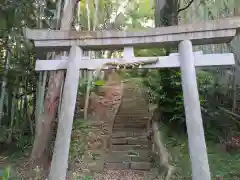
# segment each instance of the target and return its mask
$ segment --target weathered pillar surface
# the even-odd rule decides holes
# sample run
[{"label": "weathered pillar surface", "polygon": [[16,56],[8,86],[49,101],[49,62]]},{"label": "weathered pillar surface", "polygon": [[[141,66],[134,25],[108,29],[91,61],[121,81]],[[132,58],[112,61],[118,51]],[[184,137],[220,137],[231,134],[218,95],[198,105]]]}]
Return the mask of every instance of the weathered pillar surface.
[{"label": "weathered pillar surface", "polygon": [[184,100],[185,112],[187,128],[189,147],[191,161],[192,167],[192,180],[211,180],[210,174],[207,151],[204,134],[202,119],[198,91],[196,77],[192,44],[189,40],[185,40],[180,43],[179,46],[180,61],[182,84]]},{"label": "weathered pillar surface", "polygon": [[49,180],[66,180],[66,173],[68,165],[68,159],[70,144],[72,127],[75,108],[77,94],[79,78],[79,58],[82,59],[82,49],[76,46],[73,46],[70,51],[69,57],[66,77],[63,92],[63,96],[61,109],[56,139],[53,157],[49,176]]},{"label": "weathered pillar surface", "polygon": [[239,108],[240,102],[240,93],[239,95],[240,89],[240,85],[239,87],[240,81],[240,45],[240,31],[231,42],[230,45],[231,50],[234,54],[235,58],[235,65],[232,70],[233,72],[233,78],[232,82],[233,90],[233,104],[232,111],[235,112],[239,112],[240,110],[240,106]]}]

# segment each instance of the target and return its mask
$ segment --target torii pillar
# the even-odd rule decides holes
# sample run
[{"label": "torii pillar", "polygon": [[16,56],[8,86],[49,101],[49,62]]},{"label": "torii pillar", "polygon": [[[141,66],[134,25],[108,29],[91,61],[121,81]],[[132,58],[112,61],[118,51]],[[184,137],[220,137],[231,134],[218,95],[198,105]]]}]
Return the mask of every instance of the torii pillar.
[{"label": "torii pillar", "polygon": [[179,52],[181,63],[180,61],[181,75],[182,85],[184,100],[184,104],[186,120],[188,138],[188,142],[189,148],[192,167],[192,180],[211,180],[209,165],[208,161],[208,157],[205,139],[202,119],[200,103],[195,70],[193,50],[191,41],[186,40],[179,43]]}]

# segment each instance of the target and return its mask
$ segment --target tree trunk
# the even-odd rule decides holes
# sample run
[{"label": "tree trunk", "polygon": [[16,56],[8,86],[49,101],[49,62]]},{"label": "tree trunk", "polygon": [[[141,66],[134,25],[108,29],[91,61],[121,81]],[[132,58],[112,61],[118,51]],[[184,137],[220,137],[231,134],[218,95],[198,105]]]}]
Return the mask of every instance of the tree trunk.
[{"label": "tree trunk", "polygon": [[7,78],[6,78],[8,71],[9,66],[9,62],[11,58],[11,52],[10,52],[7,50],[6,58],[4,68],[4,74],[2,82],[1,92],[0,99],[0,127],[2,123],[2,121],[1,123],[3,117],[3,113],[4,99],[6,91],[6,82]]},{"label": "tree trunk", "polygon": [[168,26],[177,25],[178,23],[178,0],[155,0],[155,6],[156,4],[155,13],[155,26],[157,27],[164,26]]},{"label": "tree trunk", "polygon": [[[64,77],[64,71],[57,71],[55,72],[51,72],[50,74],[47,92],[45,98],[44,106],[44,110],[43,114],[39,117],[40,125],[39,131],[36,134],[33,146],[31,157],[32,166],[35,167],[34,166],[38,165],[44,168],[45,169],[49,167],[50,158],[49,155],[50,145],[52,140],[53,130],[53,123],[56,117],[57,109],[57,107],[59,103],[60,97],[61,87]],[[64,30],[70,30],[72,26],[73,12],[77,0],[65,0],[64,4],[62,20],[61,21],[61,29]],[[55,59],[59,59],[61,55],[60,55]]]},{"label": "tree trunk", "polygon": [[[44,114],[40,115],[39,119],[41,123],[39,124],[38,131],[36,131],[36,133],[31,156],[32,165],[39,165],[43,167],[44,169],[48,167],[49,161],[49,149],[50,149],[49,145],[52,139],[52,128],[53,122],[55,119],[57,108],[57,107],[59,100],[59,96],[61,88],[61,83],[60,79],[63,79],[64,75],[63,73],[59,73],[51,72],[49,81],[48,86],[48,91],[45,98],[44,107]],[[58,79],[58,81],[55,80]]]}]

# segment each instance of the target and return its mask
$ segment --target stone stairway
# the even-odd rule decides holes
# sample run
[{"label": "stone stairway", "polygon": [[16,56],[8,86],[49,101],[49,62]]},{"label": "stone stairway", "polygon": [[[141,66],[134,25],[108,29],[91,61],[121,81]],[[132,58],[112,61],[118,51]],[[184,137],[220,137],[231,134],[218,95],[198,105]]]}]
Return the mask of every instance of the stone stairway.
[{"label": "stone stairway", "polygon": [[137,89],[135,84],[128,81],[124,83],[124,86],[122,100],[121,104],[115,118],[112,131],[111,142],[111,146],[110,151],[105,162],[105,167],[111,169],[122,169],[145,170],[149,170],[151,167],[150,159],[151,155],[151,144],[148,139],[147,136],[148,110],[147,105],[144,101],[141,93],[139,89]]}]

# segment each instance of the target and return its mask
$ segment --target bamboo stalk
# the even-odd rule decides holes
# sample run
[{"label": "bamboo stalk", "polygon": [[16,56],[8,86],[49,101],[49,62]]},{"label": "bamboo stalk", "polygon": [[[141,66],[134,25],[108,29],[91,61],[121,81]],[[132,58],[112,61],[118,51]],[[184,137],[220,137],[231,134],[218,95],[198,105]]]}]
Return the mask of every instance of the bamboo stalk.
[{"label": "bamboo stalk", "polygon": [[88,113],[89,100],[91,87],[92,77],[93,73],[92,75],[92,71],[88,71],[88,79],[87,88],[85,101],[84,112],[84,119],[87,120],[87,115],[88,117],[87,113]]},{"label": "bamboo stalk", "polygon": [[0,101],[0,125],[1,127],[3,115],[3,111],[4,99],[6,91],[6,86],[7,80],[6,76],[7,76],[9,66],[9,62],[11,58],[11,53],[8,51],[7,50],[6,56],[5,67],[4,74],[2,82],[1,92]]}]

